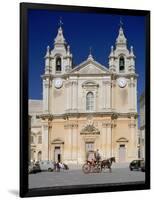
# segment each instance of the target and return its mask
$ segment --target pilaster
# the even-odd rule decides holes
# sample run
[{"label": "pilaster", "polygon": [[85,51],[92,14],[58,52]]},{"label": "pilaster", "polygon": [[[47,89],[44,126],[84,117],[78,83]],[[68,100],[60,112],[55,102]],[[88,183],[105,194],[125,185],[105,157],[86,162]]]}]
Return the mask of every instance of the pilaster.
[{"label": "pilaster", "polygon": [[49,126],[48,121],[44,121],[46,122],[42,122],[42,160],[49,160]]},{"label": "pilaster", "polygon": [[103,106],[103,110],[106,109],[108,110],[111,109],[111,80],[108,78],[104,78],[103,83],[103,103],[102,101]]},{"label": "pilaster", "polygon": [[103,141],[104,145],[104,149],[106,151],[102,154],[106,157],[104,158],[108,158],[112,157],[113,152],[112,141],[112,125],[111,121],[105,121],[102,123],[102,127],[104,131],[104,138],[103,136],[104,143]]},{"label": "pilaster", "polygon": [[115,100],[116,96],[115,93],[116,85],[116,81],[114,80],[113,79],[111,85],[112,83],[111,91],[112,89],[111,94],[112,94],[111,101],[111,107],[114,111],[115,109]]},{"label": "pilaster", "polygon": [[78,87],[77,89],[78,84],[77,86],[77,81],[72,81],[72,109],[73,111],[77,111],[77,97],[78,99],[77,95],[77,91]]},{"label": "pilaster", "polygon": [[69,82],[68,79],[65,85],[66,89],[66,110],[67,112],[70,111],[71,107],[71,82]]},{"label": "pilaster", "polygon": [[136,111],[136,102],[135,104],[136,100],[136,86],[133,76],[132,78],[131,76],[130,81],[128,85],[129,87],[129,91],[130,97],[129,95],[130,107],[130,111]]},{"label": "pilaster", "polygon": [[128,125],[128,126],[130,130],[130,137],[129,156],[130,158],[134,159],[138,156],[136,154],[138,153],[135,151],[137,148],[137,126],[136,119],[133,118],[135,117],[131,117],[130,122]]},{"label": "pilaster", "polygon": [[49,109],[50,105],[51,101],[50,103],[50,89],[51,85],[50,76],[44,76],[43,79],[43,112],[45,113],[49,113]]}]

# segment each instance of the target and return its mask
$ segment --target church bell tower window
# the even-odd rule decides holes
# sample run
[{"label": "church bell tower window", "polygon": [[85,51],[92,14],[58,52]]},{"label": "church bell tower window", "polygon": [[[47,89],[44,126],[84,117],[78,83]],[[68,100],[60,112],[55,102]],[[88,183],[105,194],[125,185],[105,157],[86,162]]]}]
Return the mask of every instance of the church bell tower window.
[{"label": "church bell tower window", "polygon": [[125,61],[123,56],[122,55],[119,59],[119,71],[122,72],[124,71],[125,67]]},{"label": "church bell tower window", "polygon": [[61,71],[61,59],[62,58],[58,57],[56,59],[56,71],[59,72]]}]

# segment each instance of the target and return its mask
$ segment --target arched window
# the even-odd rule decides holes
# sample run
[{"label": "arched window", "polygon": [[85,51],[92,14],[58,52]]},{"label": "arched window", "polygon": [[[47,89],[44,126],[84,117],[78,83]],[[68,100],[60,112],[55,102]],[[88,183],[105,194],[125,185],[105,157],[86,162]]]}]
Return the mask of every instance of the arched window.
[{"label": "arched window", "polygon": [[122,55],[119,59],[119,71],[124,71],[125,67],[125,61],[123,56]]},{"label": "arched window", "polygon": [[94,109],[94,96],[92,92],[88,92],[86,98],[86,110],[89,111],[93,111]]},{"label": "arched window", "polygon": [[61,59],[62,58],[58,57],[56,59],[56,71],[61,71]]},{"label": "arched window", "polygon": [[32,150],[31,151],[31,161],[35,161],[36,159],[36,151]]},{"label": "arched window", "polygon": [[42,159],[42,152],[40,150],[38,153],[38,159],[36,160],[41,161]]}]

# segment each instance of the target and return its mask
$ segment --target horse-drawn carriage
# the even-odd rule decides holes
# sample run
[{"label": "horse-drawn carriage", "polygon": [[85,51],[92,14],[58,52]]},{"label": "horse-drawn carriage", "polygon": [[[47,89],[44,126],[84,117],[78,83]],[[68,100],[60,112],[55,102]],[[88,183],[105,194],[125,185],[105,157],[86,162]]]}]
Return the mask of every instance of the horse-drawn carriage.
[{"label": "horse-drawn carriage", "polygon": [[96,161],[92,159],[91,161],[87,160],[86,162],[82,167],[82,169],[85,174],[92,173],[98,173],[102,172],[103,169],[109,169],[110,172],[112,172],[111,165],[112,167],[112,162],[115,162],[115,157],[111,157],[111,158],[104,160],[100,161]]}]

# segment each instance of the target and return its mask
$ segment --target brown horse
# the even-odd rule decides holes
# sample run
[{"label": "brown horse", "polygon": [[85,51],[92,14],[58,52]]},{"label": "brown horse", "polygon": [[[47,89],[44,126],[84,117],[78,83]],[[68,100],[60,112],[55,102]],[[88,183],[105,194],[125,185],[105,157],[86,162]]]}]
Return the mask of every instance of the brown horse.
[{"label": "brown horse", "polygon": [[112,162],[116,162],[115,159],[115,157],[111,157],[111,158],[101,161],[101,170],[107,168],[108,168],[110,172],[112,172],[111,168]]}]

